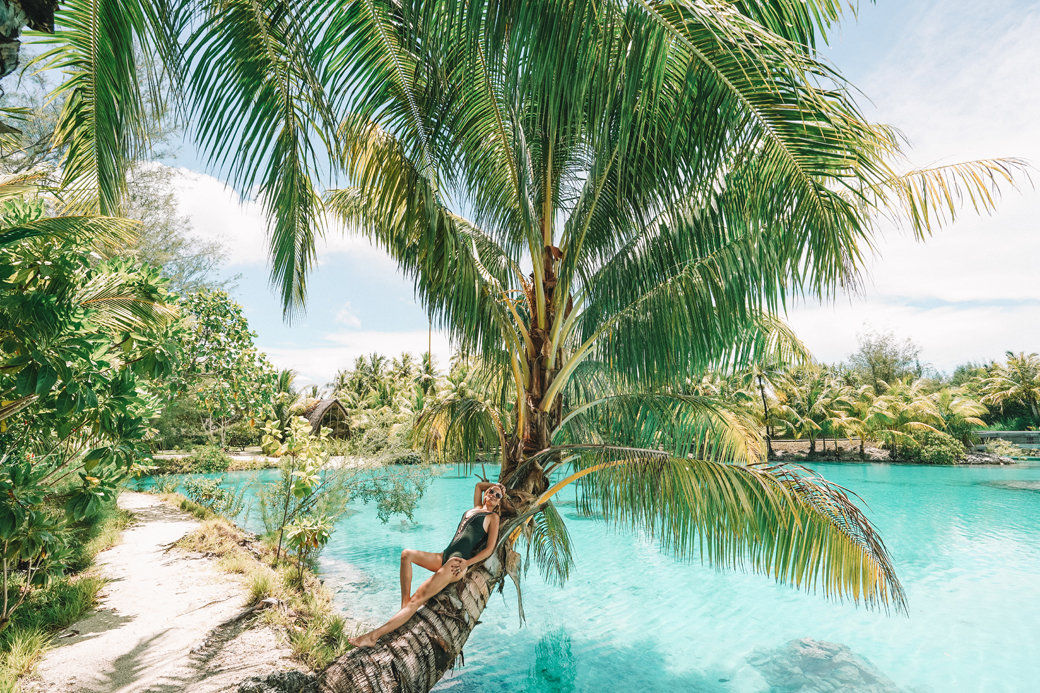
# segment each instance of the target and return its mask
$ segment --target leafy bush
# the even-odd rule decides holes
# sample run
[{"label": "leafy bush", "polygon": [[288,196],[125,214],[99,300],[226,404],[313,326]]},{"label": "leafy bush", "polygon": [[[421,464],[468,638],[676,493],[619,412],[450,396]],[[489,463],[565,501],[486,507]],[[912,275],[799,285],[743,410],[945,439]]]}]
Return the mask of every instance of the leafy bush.
[{"label": "leafy bush", "polygon": [[227,431],[227,444],[234,447],[246,447],[259,444],[263,433],[262,428],[256,425],[250,420],[244,419],[231,425]]},{"label": "leafy bush", "polygon": [[223,472],[227,471],[232,461],[230,456],[217,446],[208,445],[196,449],[193,454],[182,461],[183,468],[187,471],[200,473]]},{"label": "leafy bush", "polygon": [[221,486],[224,480],[222,476],[217,478],[194,478],[187,480],[184,484],[184,491],[188,499],[210,510],[214,513],[229,518],[233,518],[240,514],[244,506],[244,498],[245,486],[236,492]]},{"label": "leafy bush", "polygon": [[901,448],[902,457],[907,461],[918,462],[926,464],[947,465],[955,464],[964,457],[965,449],[960,442],[948,434],[936,431],[914,432],[913,440]]},{"label": "leafy bush", "polygon": [[390,463],[397,465],[419,465],[424,463],[424,459],[420,453],[414,450],[405,450],[395,454],[391,458]]},{"label": "leafy bush", "polygon": [[988,453],[1004,457],[1015,458],[1023,457],[1027,456],[1025,450],[1004,439],[998,438],[989,440],[985,445],[983,449]]}]

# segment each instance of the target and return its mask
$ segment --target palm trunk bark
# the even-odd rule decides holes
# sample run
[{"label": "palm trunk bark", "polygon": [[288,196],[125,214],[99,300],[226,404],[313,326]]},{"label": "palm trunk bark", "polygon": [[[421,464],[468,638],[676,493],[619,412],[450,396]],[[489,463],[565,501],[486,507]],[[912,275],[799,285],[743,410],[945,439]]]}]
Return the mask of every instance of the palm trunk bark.
[{"label": "palm trunk bark", "polygon": [[463,647],[485,608],[492,592],[507,576],[499,552],[472,570],[465,579],[450,586],[432,599],[402,627],[386,636],[373,648],[355,648],[332,663],[318,678],[318,690],[325,693],[427,693],[455,664],[463,660]]},{"label": "palm trunk bark", "polygon": [[763,377],[758,374],[758,381],[763,409],[763,420],[765,428],[765,437],[767,445],[767,459],[775,459],[775,454],[772,445],[772,432],[769,423],[769,418],[767,402],[764,386]]},{"label": "palm trunk bark", "polygon": [[[557,373],[563,355],[557,352],[554,366],[550,366],[551,335],[534,322],[536,293],[530,286],[528,297],[532,318],[528,330],[532,346],[526,357],[530,378],[518,402],[523,408],[523,426],[507,439],[499,479],[507,487],[510,505],[503,507],[503,514],[513,519],[503,521],[500,533],[500,549],[482,564],[472,569],[465,579],[450,586],[427,603],[402,627],[387,635],[373,648],[355,648],[332,663],[319,677],[319,690],[323,693],[427,693],[462,656],[462,649],[485,608],[491,593],[508,575],[519,588],[519,555],[510,548],[508,536],[535,501],[549,486],[543,467],[553,458],[529,459],[551,447],[551,433],[562,419],[562,403],[560,397],[544,412],[540,406]],[[545,247],[543,258],[544,266],[542,291],[546,321],[552,325],[557,262],[551,247]]]}]

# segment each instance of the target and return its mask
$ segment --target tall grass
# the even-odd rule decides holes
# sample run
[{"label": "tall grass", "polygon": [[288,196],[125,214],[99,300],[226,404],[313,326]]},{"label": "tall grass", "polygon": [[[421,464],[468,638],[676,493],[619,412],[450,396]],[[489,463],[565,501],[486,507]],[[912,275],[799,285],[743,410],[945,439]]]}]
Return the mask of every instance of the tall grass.
[{"label": "tall grass", "polygon": [[0,693],[19,690],[18,679],[31,672],[46,650],[53,634],[77,621],[95,605],[98,593],[105,583],[102,578],[82,573],[93,564],[94,558],[98,553],[118,543],[121,531],[130,525],[132,517],[128,512],[118,509],[113,503],[92,519],[72,525],[74,552],[65,566],[68,574],[32,591],[19,609],[15,611],[7,628],[0,632]]}]

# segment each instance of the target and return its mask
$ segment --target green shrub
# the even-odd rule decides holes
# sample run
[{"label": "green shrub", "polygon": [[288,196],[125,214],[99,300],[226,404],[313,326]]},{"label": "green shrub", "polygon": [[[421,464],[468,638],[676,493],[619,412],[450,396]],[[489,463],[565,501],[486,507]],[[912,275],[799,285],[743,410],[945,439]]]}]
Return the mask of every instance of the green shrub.
[{"label": "green shrub", "polygon": [[405,450],[393,455],[391,459],[391,464],[404,465],[418,465],[423,464],[424,460],[420,453],[414,450]]},{"label": "green shrub", "polygon": [[259,444],[264,430],[250,421],[245,419],[232,424],[228,429],[226,435],[226,439],[229,446],[236,447],[247,447]]},{"label": "green shrub", "polygon": [[1004,439],[998,438],[992,439],[985,443],[984,450],[988,453],[1004,457],[1015,458],[1027,457],[1027,454],[1025,450]]},{"label": "green shrub", "polygon": [[965,453],[965,448],[960,442],[948,434],[937,431],[925,431],[914,433],[912,442],[901,448],[902,457],[908,461],[927,464],[948,465],[955,464],[963,458]]},{"label": "green shrub", "polygon": [[217,446],[210,445],[197,448],[192,455],[182,460],[182,466],[188,471],[199,473],[218,472],[223,472],[227,471],[232,461],[229,455]]},{"label": "green shrub", "polygon": [[359,442],[357,449],[358,454],[365,456],[371,456],[379,453],[385,449],[389,443],[389,436],[386,430],[379,428],[373,428],[364,432],[363,436]]},{"label": "green shrub", "polygon": [[229,518],[233,518],[240,514],[244,506],[244,500],[245,486],[236,491],[222,487],[223,477],[216,478],[192,478],[184,481],[184,494],[191,501],[206,508],[216,514]]}]

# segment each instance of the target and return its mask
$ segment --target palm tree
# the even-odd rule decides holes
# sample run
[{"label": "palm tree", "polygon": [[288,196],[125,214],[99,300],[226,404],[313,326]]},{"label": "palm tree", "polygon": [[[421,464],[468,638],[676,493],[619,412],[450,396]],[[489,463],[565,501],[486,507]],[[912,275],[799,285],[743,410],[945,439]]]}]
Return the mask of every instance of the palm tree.
[{"label": "palm tree", "polygon": [[772,446],[773,432],[773,419],[771,415],[767,393],[767,387],[770,392],[775,392],[778,384],[785,376],[785,365],[778,362],[764,364],[756,363],[739,375],[744,389],[750,395],[759,399],[762,411],[762,423],[765,433],[765,440],[768,458],[774,458],[775,454]]},{"label": "palm tree", "polygon": [[[838,19],[834,2],[707,3],[550,1],[541,3],[463,4],[433,0],[289,3],[280,0],[181,0],[167,13],[157,4],[69,1],[63,9],[49,61],[71,75],[58,89],[66,104],[59,131],[69,207],[106,212],[119,210],[126,165],[142,150],[141,93],[132,58],[133,45],[152,45],[184,83],[194,135],[242,189],[257,188],[271,219],[273,278],[288,313],[303,304],[322,208],[316,174],[327,150],[353,187],[328,194],[327,205],[385,247],[412,278],[431,315],[465,352],[479,354],[494,372],[477,398],[447,400],[426,418],[449,417],[444,452],[475,460],[481,446],[495,446],[517,515],[507,526],[501,553],[467,578],[464,609],[446,598],[398,634],[433,658],[409,669],[387,649],[350,655],[327,672],[327,687],[364,687],[356,667],[410,689],[431,687],[458,654],[486,601],[487,590],[515,561],[512,542],[528,535],[545,567],[566,576],[565,530],[551,499],[564,484],[579,483],[588,509],[651,530],[681,557],[697,551],[720,565],[747,565],[793,583],[866,602],[902,606],[903,596],[883,546],[864,516],[840,491],[818,478],[761,463],[754,428],[722,401],[683,392],[675,383],[790,355],[798,345],[774,314],[793,293],[826,297],[854,282],[873,233],[872,213],[900,208],[920,237],[929,232],[963,192],[979,209],[992,206],[992,190],[1019,162],[983,162],[900,175],[891,166],[899,152],[892,132],[864,121],[840,78],[815,57],[816,35]],[[468,435],[473,426],[495,435]]]},{"label": "palm tree", "polygon": [[974,433],[975,429],[985,426],[985,422],[980,418],[988,412],[987,407],[973,398],[962,388],[944,388],[931,395],[941,422],[941,429],[960,441],[964,446],[971,446],[977,439]]},{"label": "palm tree", "polygon": [[1025,354],[1021,351],[1018,355],[1008,350],[1005,364],[994,364],[989,375],[983,382],[983,403],[1002,406],[1009,404],[1019,404],[1028,408],[1036,424],[1040,424],[1040,356],[1036,353]]},{"label": "palm tree", "polygon": [[887,383],[882,382],[885,394],[878,397],[875,403],[877,427],[875,434],[889,451],[892,458],[899,457],[900,446],[910,442],[915,432],[939,431],[943,424],[943,420],[934,398],[928,391],[929,384],[926,378],[908,379]]},{"label": "palm tree", "polygon": [[[480,354],[493,373],[478,396],[449,398],[423,416],[446,456],[474,461],[482,449],[496,449],[517,516],[507,523],[502,553],[469,576],[459,599],[443,597],[378,650],[352,653],[329,668],[324,682],[332,690],[430,688],[458,654],[485,603],[488,588],[515,568],[511,543],[527,533],[545,570],[562,580],[567,574],[566,532],[551,499],[565,485],[578,483],[585,508],[650,530],[682,557],[696,551],[722,565],[749,564],[796,585],[814,582],[870,603],[902,604],[902,593],[883,547],[860,511],[838,490],[820,479],[761,463],[758,436],[736,412],[715,398],[685,394],[674,385],[701,375],[789,357],[797,342],[772,314],[792,292],[825,296],[856,281],[861,255],[873,235],[869,214],[903,195],[914,230],[924,235],[931,220],[914,185],[925,180],[950,194],[952,170],[897,176],[887,162],[896,152],[889,132],[862,119],[843,87],[823,89],[818,80],[836,77],[813,58],[814,33],[835,18],[831,4],[708,5],[671,3],[553,2],[514,6],[368,2],[353,6],[324,38],[355,110],[341,126],[342,166],[354,186],[327,196],[342,220],[386,249],[413,280],[431,315],[465,352]],[[405,646],[425,657],[402,674],[395,650]],[[998,170],[978,163],[970,168],[985,176]]]},{"label": "palm tree", "polygon": [[807,439],[809,443],[809,456],[816,454],[816,441],[822,439],[825,452],[827,435],[835,438],[846,433],[853,426],[848,414],[853,405],[849,399],[850,391],[824,367],[812,364],[794,370],[779,382],[778,395],[777,418],[784,433],[796,439]]}]

